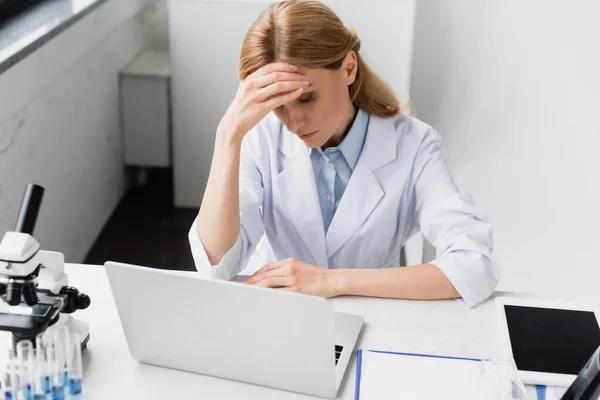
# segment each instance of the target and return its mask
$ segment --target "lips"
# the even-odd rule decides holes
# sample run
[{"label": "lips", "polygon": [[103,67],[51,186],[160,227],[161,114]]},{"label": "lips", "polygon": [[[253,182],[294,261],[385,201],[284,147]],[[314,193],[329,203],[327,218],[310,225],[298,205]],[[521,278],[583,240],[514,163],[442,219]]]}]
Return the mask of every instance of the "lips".
[{"label": "lips", "polygon": [[313,132],[308,134],[298,136],[303,140],[308,140],[310,139],[315,135],[316,131]]}]

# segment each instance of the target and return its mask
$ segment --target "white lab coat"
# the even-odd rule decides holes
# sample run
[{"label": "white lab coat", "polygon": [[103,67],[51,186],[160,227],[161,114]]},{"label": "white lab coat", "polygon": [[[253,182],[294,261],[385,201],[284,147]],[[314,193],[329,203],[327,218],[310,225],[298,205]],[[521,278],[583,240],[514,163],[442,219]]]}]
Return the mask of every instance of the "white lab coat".
[{"label": "white lab coat", "polygon": [[492,228],[483,212],[475,206],[471,196],[458,190],[440,150],[441,137],[433,128],[415,118],[400,115],[390,118],[381,118],[371,115],[363,150],[326,235],[324,230],[313,170],[307,146],[271,113],[245,136],[242,147],[240,171],[240,210],[241,230],[235,244],[216,266],[211,266],[196,232],[196,219],[190,229],[189,240],[197,269],[212,278],[231,279],[246,267],[251,256],[260,264],[291,257],[324,268],[385,268],[398,266],[400,248],[419,229],[436,248],[438,256],[431,262],[443,271],[461,295],[468,306],[473,306],[490,296],[496,288],[499,278],[499,270],[492,256]]}]

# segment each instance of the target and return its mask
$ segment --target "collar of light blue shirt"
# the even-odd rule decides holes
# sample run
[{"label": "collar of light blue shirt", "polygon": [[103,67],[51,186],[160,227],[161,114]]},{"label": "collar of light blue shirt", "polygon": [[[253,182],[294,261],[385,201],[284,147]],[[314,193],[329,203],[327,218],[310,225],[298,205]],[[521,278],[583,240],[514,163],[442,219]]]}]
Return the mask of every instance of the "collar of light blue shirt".
[{"label": "collar of light blue shirt", "polygon": [[[343,155],[350,168],[354,170],[363,147],[367,133],[369,118],[369,114],[361,109],[359,109],[351,127],[347,134],[338,147],[327,148],[328,152],[335,151],[330,149],[339,149]],[[327,157],[325,152],[320,148],[309,148],[309,153],[316,151],[320,152],[323,156]]]}]

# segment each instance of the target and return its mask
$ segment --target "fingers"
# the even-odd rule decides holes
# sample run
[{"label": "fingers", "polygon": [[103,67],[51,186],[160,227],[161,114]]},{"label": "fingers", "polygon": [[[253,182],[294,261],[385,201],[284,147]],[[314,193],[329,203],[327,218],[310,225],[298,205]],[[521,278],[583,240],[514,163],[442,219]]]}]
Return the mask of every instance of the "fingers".
[{"label": "fingers", "polygon": [[309,86],[309,81],[280,81],[270,85],[265,88],[261,89],[256,93],[256,97],[258,101],[265,101],[278,95],[286,94],[298,90],[302,89],[302,91]]},{"label": "fingers", "polygon": [[278,261],[267,264],[258,270],[250,277],[243,281],[244,283],[253,284],[261,280],[273,271],[280,269],[284,266],[284,261]]},{"label": "fingers", "polygon": [[271,110],[281,106],[290,102],[296,99],[301,96],[305,89],[306,88],[301,88],[292,92],[284,93],[285,94],[275,96],[264,102],[264,106]]},{"label": "fingers", "polygon": [[300,290],[298,286],[288,286],[286,287],[277,288],[284,291],[299,293],[300,293]]},{"label": "fingers", "polygon": [[244,82],[240,87],[252,102],[259,103],[260,105],[259,109],[264,112],[268,112],[278,107],[296,99],[301,96],[304,91],[309,86],[308,77],[296,72],[298,70],[297,66],[292,65],[285,63],[273,63],[264,66],[252,74],[248,76]]},{"label": "fingers", "polygon": [[287,63],[283,63],[274,63],[268,64],[260,68],[256,71],[248,76],[246,79],[255,79],[270,73],[278,71],[283,72],[296,72],[298,68],[294,65]]},{"label": "fingers", "polygon": [[264,88],[269,86],[277,82],[295,81],[299,81],[308,80],[308,78],[304,75],[297,73],[273,72],[266,75],[253,79],[247,80],[247,83],[253,85],[258,88]]},{"label": "fingers", "polygon": [[293,277],[287,276],[282,277],[266,277],[254,285],[269,288],[282,288],[289,287],[295,285],[296,281]]}]

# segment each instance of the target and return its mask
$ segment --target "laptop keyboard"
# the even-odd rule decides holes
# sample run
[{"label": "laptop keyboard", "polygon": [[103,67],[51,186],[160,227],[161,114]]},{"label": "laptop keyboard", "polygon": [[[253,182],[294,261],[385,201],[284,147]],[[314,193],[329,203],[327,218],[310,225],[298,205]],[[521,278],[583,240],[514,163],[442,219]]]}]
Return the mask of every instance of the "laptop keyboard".
[{"label": "laptop keyboard", "polygon": [[343,349],[343,346],[337,345],[335,345],[335,364],[337,365]]}]

